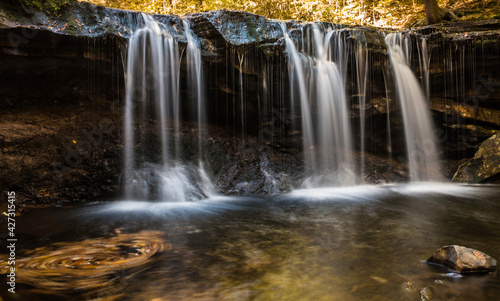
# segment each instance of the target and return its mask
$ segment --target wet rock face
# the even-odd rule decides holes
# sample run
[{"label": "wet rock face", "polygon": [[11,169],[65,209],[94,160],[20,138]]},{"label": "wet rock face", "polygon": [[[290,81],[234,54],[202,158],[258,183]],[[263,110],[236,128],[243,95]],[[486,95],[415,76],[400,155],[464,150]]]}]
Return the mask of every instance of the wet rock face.
[{"label": "wet rock face", "polygon": [[450,246],[446,246],[439,249],[426,261],[428,262],[443,265],[464,274],[471,273],[482,273],[491,272],[496,270],[497,261],[493,258],[483,252],[457,245],[452,245]]},{"label": "wet rock face", "polygon": [[273,43],[279,40],[283,35],[278,21],[274,20],[269,20],[264,17],[245,12],[235,11],[221,10],[203,13],[210,22],[224,38],[229,44],[237,46],[252,44],[257,43],[255,44]]},{"label": "wet rock face", "polygon": [[[500,77],[499,44],[500,34],[498,30],[500,26],[499,20],[488,20],[490,21],[461,22],[445,26],[431,26],[424,29],[416,30],[416,37],[419,33],[427,36],[427,45],[429,53],[429,69],[430,85],[433,98],[447,99],[450,105],[454,102],[465,107],[469,106],[473,108],[479,116],[478,120],[492,119],[493,124],[498,121],[498,117],[488,116],[477,110],[482,108],[491,109],[497,109],[500,102]],[[463,107],[456,109],[463,112]],[[459,111],[455,115],[461,116]],[[469,118],[476,119],[473,115]]]},{"label": "wet rock face", "polygon": [[453,182],[472,183],[479,183],[500,173],[500,134],[496,134],[491,137],[482,143],[474,157],[467,161],[459,167],[453,178]]},{"label": "wet rock face", "polygon": [[[303,170],[301,157],[275,152],[270,148],[260,145],[252,140],[248,141],[242,141],[235,145],[234,152],[230,149],[224,149],[229,153],[227,163],[223,171],[217,179],[216,184],[217,188],[227,194],[244,195],[267,194],[286,192],[299,185],[300,181],[300,176]],[[226,142],[226,146],[232,145],[232,142]]]}]

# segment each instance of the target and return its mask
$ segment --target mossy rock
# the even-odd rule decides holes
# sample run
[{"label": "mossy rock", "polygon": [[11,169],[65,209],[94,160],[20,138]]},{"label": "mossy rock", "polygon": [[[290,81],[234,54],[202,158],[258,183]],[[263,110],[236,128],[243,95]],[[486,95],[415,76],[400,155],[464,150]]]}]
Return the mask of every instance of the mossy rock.
[{"label": "mossy rock", "polygon": [[20,4],[30,8],[38,10],[48,15],[58,15],[62,9],[70,5],[76,1],[74,0],[18,0]]},{"label": "mossy rock", "polygon": [[483,181],[500,173],[500,134],[496,134],[491,137],[482,143],[474,157],[463,164],[459,167],[453,178],[453,182],[472,183],[478,183]]}]

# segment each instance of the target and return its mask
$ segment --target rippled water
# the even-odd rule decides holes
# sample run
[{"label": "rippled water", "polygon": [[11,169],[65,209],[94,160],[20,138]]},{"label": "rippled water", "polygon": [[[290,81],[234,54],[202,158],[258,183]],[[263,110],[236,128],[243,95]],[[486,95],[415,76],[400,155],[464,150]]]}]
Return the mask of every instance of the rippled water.
[{"label": "rippled water", "polygon": [[[5,281],[0,282],[0,296],[6,300],[79,300],[97,298],[108,300],[391,300],[419,300],[419,290],[432,285],[441,300],[498,300],[500,295],[500,278],[497,272],[486,275],[461,277],[449,270],[427,265],[424,261],[443,245],[456,244],[478,249],[496,258],[500,259],[500,186],[461,186],[423,183],[414,185],[362,186],[328,189],[298,190],[290,194],[266,198],[221,197],[194,203],[159,203],[134,201],[99,203],[71,208],[38,209],[18,218],[16,231],[23,250],[18,250],[18,256],[26,262],[37,260],[40,282],[23,281],[19,274],[16,298],[7,295]],[[73,280],[87,272],[84,263],[68,260],[64,251],[80,247],[89,253],[88,248],[103,248],[95,243],[100,239],[117,252],[116,267],[111,268],[114,259],[107,258],[104,275],[113,281],[110,289],[94,288],[86,281],[87,288],[80,288]],[[44,287],[56,267],[50,266],[50,273],[43,270],[43,260],[54,261],[58,256],[66,258],[60,269],[73,269],[56,287]],[[134,256],[144,257],[131,267],[122,262]],[[52,253],[43,254],[48,248]],[[146,242],[151,238],[155,243]]]}]

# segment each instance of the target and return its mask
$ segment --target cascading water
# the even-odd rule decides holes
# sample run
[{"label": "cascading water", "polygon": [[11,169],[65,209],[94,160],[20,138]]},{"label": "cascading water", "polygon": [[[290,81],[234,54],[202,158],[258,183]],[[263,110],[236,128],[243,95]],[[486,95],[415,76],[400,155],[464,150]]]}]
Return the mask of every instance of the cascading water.
[{"label": "cascading water", "polygon": [[419,44],[417,44],[417,48],[419,55],[419,66],[422,74],[421,79],[422,88],[423,88],[425,96],[427,101],[430,101],[429,72],[429,60],[427,47],[427,43],[425,38],[421,38],[420,42],[420,46]]},{"label": "cascading water", "polygon": [[361,154],[360,171],[360,177],[363,178],[364,174],[364,168],[365,158],[364,154],[365,150],[365,144],[364,140],[365,134],[365,124],[366,122],[365,113],[367,86],[368,64],[368,52],[366,42],[364,43],[358,42],[355,48],[356,76],[360,113],[360,150]]},{"label": "cascading water", "polygon": [[[203,168],[201,157],[201,140],[203,135],[204,109],[204,92],[199,45],[190,33],[189,23],[183,22],[188,42],[186,51],[188,74],[188,84],[194,93],[197,104],[195,108],[198,119],[198,128],[199,136],[198,149],[199,167],[181,164],[179,135],[180,129],[180,68],[181,64],[179,46],[175,39],[169,34],[169,29],[157,22],[149,15],[141,14],[143,27],[134,32],[129,41],[127,52],[126,79],[126,96],[124,126],[124,199],[158,199],[162,201],[193,201],[212,195],[214,190]],[[158,134],[151,134],[150,127],[157,128]],[[149,120],[154,120],[153,124]]]},{"label": "cascading water", "polygon": [[438,151],[433,132],[433,123],[431,118],[429,109],[426,103],[424,94],[415,76],[409,66],[410,59],[408,53],[409,46],[403,44],[409,42],[403,38],[402,33],[392,33],[386,36],[385,41],[388,47],[388,51],[396,87],[397,97],[401,106],[404,123],[407,152],[409,165],[410,175],[412,181],[431,181],[439,179],[439,168],[437,151]]},{"label": "cascading water", "polygon": [[[290,36],[284,23],[282,27],[287,51],[292,107],[300,102],[305,157],[306,177],[303,187],[338,186],[356,185],[363,178],[365,145],[365,112],[366,102],[371,99],[367,96],[367,78],[369,69],[368,58],[368,48],[366,42],[353,38],[354,43],[348,43],[345,38],[347,31],[337,30],[327,26],[320,27],[317,23],[301,27],[301,39],[297,44]],[[411,59],[411,43],[400,34],[389,34],[385,40],[387,46],[397,94],[403,117],[411,181],[432,181],[439,180],[439,170],[437,154],[438,149],[434,140],[432,121],[422,88],[409,66]],[[357,97],[360,109],[360,163],[357,171],[354,164],[353,132],[346,93],[346,84],[348,75],[356,81]],[[421,40],[417,48],[422,76],[422,83],[428,96],[428,61],[425,40]],[[354,74],[347,74],[348,59],[354,58]],[[389,154],[391,153],[391,138],[388,134]],[[390,134],[390,124],[388,116],[387,128]],[[390,107],[387,100],[387,112],[389,117]],[[349,33],[356,35],[360,32],[354,31]]]},{"label": "cascading water", "polygon": [[282,30],[284,34],[289,61],[289,71],[292,103],[300,101],[306,170],[306,179],[302,185],[306,188],[310,187],[339,185],[343,186],[353,185],[357,182],[352,154],[353,146],[349,111],[344,88],[346,64],[345,54],[342,36],[330,28],[325,31],[320,29],[317,24],[312,24],[311,29],[307,29],[307,34],[312,33],[313,43],[299,50],[287,32],[286,25],[282,23]]},{"label": "cascading water", "polygon": [[245,135],[245,100],[244,89],[243,71],[245,59],[244,55],[242,53],[241,56],[238,52],[239,72],[240,97],[241,117],[241,122],[242,136],[244,139]]},{"label": "cascading water", "polygon": [[209,177],[204,167],[203,160],[202,140],[207,138],[206,123],[206,106],[205,83],[202,66],[201,51],[201,47],[199,42],[192,33],[191,30],[190,23],[184,20],[183,22],[188,43],[187,44],[188,85],[190,86],[191,90],[196,91],[195,94],[196,103],[198,128],[198,166],[197,170],[198,174],[198,185],[205,196],[212,197],[216,195],[216,190]]},{"label": "cascading water", "polygon": [[[213,195],[215,190],[203,167],[203,153],[201,140],[206,139],[205,92],[199,40],[191,33],[189,22],[183,21],[187,43],[186,51],[180,51],[180,47],[170,33],[173,29],[157,22],[151,16],[142,15],[143,26],[134,33],[129,42],[127,60],[125,124],[124,173],[125,199],[156,199],[174,201],[198,200]],[[302,39],[298,42],[293,40],[282,22],[282,28],[288,56],[291,107],[300,106],[306,171],[302,186],[306,188],[328,186],[351,186],[362,182],[364,169],[365,107],[371,96],[367,96],[369,52],[366,42],[357,39],[347,40],[352,32],[321,24],[310,24],[301,28]],[[411,50],[409,42],[404,40],[400,34],[389,34],[386,39],[397,93],[403,115],[410,172],[412,181],[428,181],[437,179],[437,149],[432,137],[432,124],[421,88],[409,66]],[[180,121],[181,111],[180,92],[180,86],[185,86],[192,100],[190,116],[197,119],[198,134],[197,157],[198,166],[181,163]],[[356,92],[360,110],[360,142],[361,160],[355,165],[354,135],[347,92]],[[422,58],[421,65],[425,85],[428,80],[425,73],[427,69],[425,42],[417,49]],[[187,83],[180,83],[181,53],[185,55]],[[239,84],[243,85],[242,71],[244,59],[242,54],[239,58]],[[347,89],[348,76],[355,81],[357,91]],[[153,134],[147,119],[153,119],[157,126],[157,136]],[[243,90],[240,86],[241,110],[245,111]],[[354,66],[348,75],[349,61],[352,57]],[[241,126],[244,134],[245,122],[243,117]],[[161,153],[155,153],[154,149],[161,149]]]}]

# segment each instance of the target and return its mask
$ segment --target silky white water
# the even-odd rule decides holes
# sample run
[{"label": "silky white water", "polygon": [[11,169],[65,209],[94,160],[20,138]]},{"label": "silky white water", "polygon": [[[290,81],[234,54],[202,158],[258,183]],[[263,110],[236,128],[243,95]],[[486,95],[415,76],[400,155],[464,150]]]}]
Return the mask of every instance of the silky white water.
[{"label": "silky white water", "polygon": [[[157,22],[151,16],[143,14],[141,22],[143,26],[134,32],[129,41],[126,70],[126,97],[124,125],[124,194],[126,199],[157,199],[165,201],[188,201],[201,199],[215,195],[215,190],[204,167],[204,152],[201,141],[207,138],[206,127],[206,95],[199,39],[191,32],[189,21],[183,21],[187,45],[183,50],[170,34],[171,28]],[[301,29],[302,41],[294,41],[287,32],[286,25],[282,24],[288,59],[288,72],[290,83],[290,99],[292,108],[299,103],[302,127],[305,171],[301,188],[340,186],[354,186],[363,182],[365,159],[365,106],[368,100],[367,96],[369,52],[366,44],[360,40],[353,43],[348,42],[349,32],[321,24],[312,24]],[[438,179],[437,148],[432,132],[433,126],[422,88],[409,66],[411,59],[410,43],[399,34],[389,34],[385,40],[387,45],[392,74],[403,117],[410,177],[412,181],[431,181]],[[198,140],[197,157],[190,163],[182,163],[180,159],[182,152],[180,139],[181,117],[185,103],[190,103],[190,116],[197,121]],[[356,164],[350,102],[346,87],[348,75],[356,82],[355,89],[360,112],[360,160]],[[428,87],[427,49],[423,40],[418,48],[423,76],[422,83]],[[151,132],[148,128],[151,118],[155,121],[159,130],[156,138],[147,137]],[[180,86],[186,87],[190,95],[188,100],[180,101]],[[186,83],[180,83],[180,68],[184,61],[186,65]],[[243,83],[242,67],[244,54],[239,57],[240,74],[237,81],[242,87]],[[241,109],[244,114],[246,96],[240,86]],[[243,113],[241,123],[243,138],[247,127]],[[348,74],[349,64],[353,65],[354,74]],[[152,150],[157,147],[162,151],[156,155]]]},{"label": "silky white water", "polygon": [[345,81],[345,60],[342,39],[333,29],[321,30],[317,24],[313,24],[310,30],[311,43],[299,51],[287,32],[286,26],[282,23],[282,28],[289,58],[289,70],[292,102],[300,102],[306,170],[306,178],[303,184],[305,188],[323,186],[346,186],[356,184],[355,168],[352,156],[353,146],[349,111],[344,87]]},{"label": "silky white water", "polygon": [[[191,33],[188,22],[183,22],[188,43],[185,51],[188,73],[187,85],[193,91],[196,104],[192,113],[196,115],[198,120],[198,166],[181,163],[180,158],[181,149],[179,140],[181,113],[180,92],[180,78],[181,56],[178,43],[169,33],[169,29],[157,22],[149,15],[141,14],[143,27],[134,32],[129,41],[127,52],[126,77],[126,94],[124,124],[124,199],[172,201],[181,202],[199,200],[215,194],[213,188],[203,167],[201,152],[201,140],[204,135],[205,109],[204,84],[202,71],[200,46]],[[149,137],[145,129],[151,125],[149,120],[154,120],[159,130],[159,137]],[[157,154],[154,150],[158,144],[159,140],[161,153]]]},{"label": "silky white water", "polygon": [[365,110],[367,95],[367,90],[368,62],[368,52],[367,48],[366,43],[358,42],[355,48],[356,77],[358,97],[360,112],[359,110],[360,130],[360,147],[361,159],[359,171],[360,173],[360,178],[364,178],[365,151],[365,129],[366,117]]},{"label": "silky white water", "polygon": [[408,41],[399,33],[390,33],[385,39],[388,49],[389,56],[396,88],[397,98],[399,102],[403,116],[408,161],[409,167],[410,177],[412,181],[431,181],[439,179],[438,149],[433,132],[434,128],[429,109],[424,93],[417,79],[408,64],[410,60],[409,55],[408,46],[402,47]]},{"label": "silky white water", "polygon": [[[366,114],[367,96],[369,69],[369,50],[365,40],[358,38],[363,32],[356,32],[352,43],[347,42],[349,36],[345,30],[317,24],[311,24],[301,28],[301,41],[295,41],[290,37],[285,24],[282,24],[288,59],[288,69],[291,91],[291,106],[300,103],[301,113],[305,167],[305,179],[302,186],[306,188],[332,186],[352,186],[363,182],[365,163]],[[412,49],[411,42],[400,33],[388,35],[385,40],[391,68],[389,78],[385,78],[387,91],[387,81],[394,81],[396,89],[396,96],[403,118],[410,179],[414,182],[423,181],[434,181],[439,179],[438,150],[433,133],[433,126],[428,105],[421,84],[425,87],[428,100],[429,90],[428,59],[425,38],[417,46],[422,79],[420,84],[410,67]],[[354,97],[359,104],[360,159],[356,167],[353,141],[355,136],[351,122],[349,97]],[[346,95],[346,85],[348,76],[357,83],[353,92],[358,95]],[[389,100],[387,103],[387,120],[388,132],[391,132]],[[392,153],[390,133],[388,139],[388,153]],[[353,62],[354,66],[348,74],[348,66]]]}]

